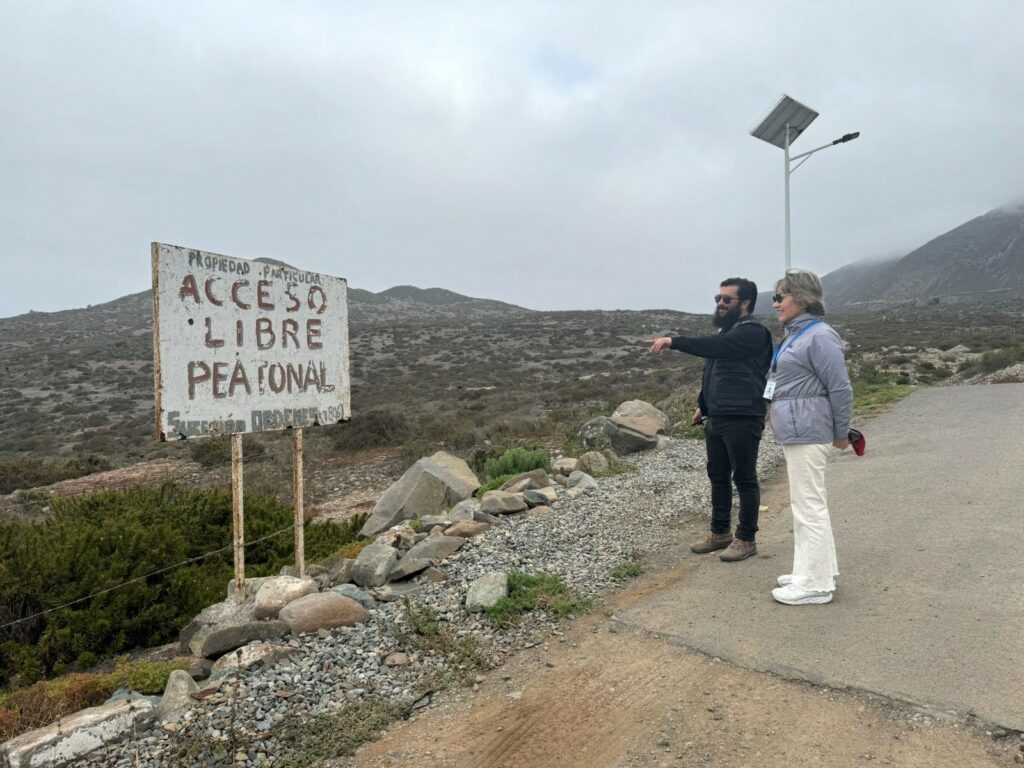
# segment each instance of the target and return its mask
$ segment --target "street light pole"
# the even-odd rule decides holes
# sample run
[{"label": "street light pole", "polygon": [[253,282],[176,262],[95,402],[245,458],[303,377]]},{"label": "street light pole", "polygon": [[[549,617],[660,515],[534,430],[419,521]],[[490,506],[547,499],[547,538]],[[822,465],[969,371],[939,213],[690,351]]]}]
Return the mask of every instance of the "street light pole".
[{"label": "street light pole", "polygon": [[784,95],[770,113],[751,131],[751,135],[784,150],[785,214],[785,267],[787,271],[791,266],[790,182],[791,175],[813,154],[824,149],[859,138],[860,132],[848,133],[832,142],[794,156],[790,156],[790,144],[819,116],[816,111]]}]

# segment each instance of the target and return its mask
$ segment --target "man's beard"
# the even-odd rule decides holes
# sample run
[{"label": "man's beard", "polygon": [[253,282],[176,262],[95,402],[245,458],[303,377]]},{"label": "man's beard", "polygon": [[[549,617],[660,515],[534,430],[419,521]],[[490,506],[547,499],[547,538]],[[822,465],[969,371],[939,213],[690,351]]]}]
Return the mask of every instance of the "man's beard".
[{"label": "man's beard", "polygon": [[720,315],[716,308],[712,320],[714,326],[720,328],[727,330],[734,326],[740,318],[741,309],[740,302],[737,301],[732,304],[726,313]]}]

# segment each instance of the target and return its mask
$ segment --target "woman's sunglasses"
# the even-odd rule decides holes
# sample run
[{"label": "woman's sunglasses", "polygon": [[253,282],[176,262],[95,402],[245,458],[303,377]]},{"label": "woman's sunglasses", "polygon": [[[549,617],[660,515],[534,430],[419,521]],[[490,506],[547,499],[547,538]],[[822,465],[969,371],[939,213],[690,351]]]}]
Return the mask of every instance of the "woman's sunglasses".
[{"label": "woman's sunglasses", "polygon": [[790,294],[786,294],[777,293],[772,296],[772,303],[782,303],[785,297]]}]

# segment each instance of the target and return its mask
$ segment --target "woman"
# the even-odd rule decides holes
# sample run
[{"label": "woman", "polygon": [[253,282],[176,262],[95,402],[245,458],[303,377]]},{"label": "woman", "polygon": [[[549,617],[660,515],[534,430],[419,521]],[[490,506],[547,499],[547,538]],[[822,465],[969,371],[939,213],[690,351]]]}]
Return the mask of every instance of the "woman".
[{"label": "woman", "polygon": [[790,269],[776,284],[773,306],[784,329],[784,338],[774,353],[765,398],[771,400],[770,419],[775,441],[782,446],[787,466],[794,533],[794,557],[792,573],[778,577],[779,587],[771,591],[775,601],[791,605],[822,604],[832,600],[838,568],[825,487],[825,468],[829,454],[835,449],[847,449],[852,403],[852,390],[844,356],[845,344],[833,328],[824,322],[823,286],[817,275],[808,271]]}]

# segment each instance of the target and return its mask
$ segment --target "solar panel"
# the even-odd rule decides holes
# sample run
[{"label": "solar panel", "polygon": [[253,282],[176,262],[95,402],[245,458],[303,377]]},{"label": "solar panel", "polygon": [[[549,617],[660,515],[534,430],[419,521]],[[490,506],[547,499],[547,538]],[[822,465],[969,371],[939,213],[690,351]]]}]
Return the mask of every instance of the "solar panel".
[{"label": "solar panel", "polygon": [[784,94],[779,102],[756,128],[751,131],[751,135],[783,149],[785,145],[786,126],[789,125],[789,143],[792,144],[799,135],[818,117],[819,113]]}]

